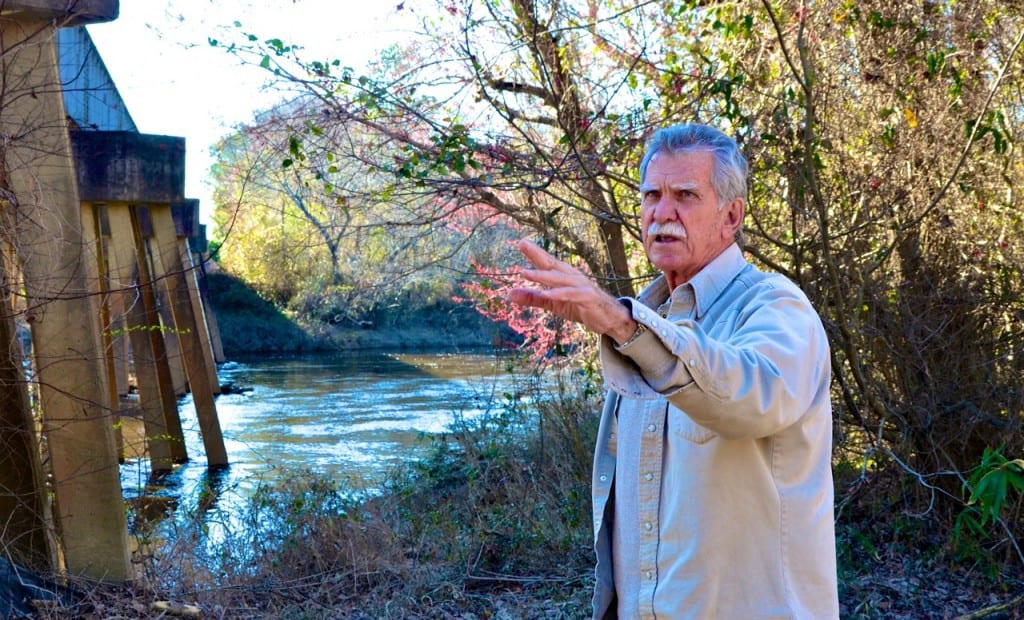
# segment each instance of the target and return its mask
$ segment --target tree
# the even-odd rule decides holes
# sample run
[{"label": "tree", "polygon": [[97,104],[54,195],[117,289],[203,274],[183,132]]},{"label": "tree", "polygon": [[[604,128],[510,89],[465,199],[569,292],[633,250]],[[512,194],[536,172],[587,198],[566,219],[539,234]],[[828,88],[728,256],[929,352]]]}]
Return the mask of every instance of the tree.
[{"label": "tree", "polygon": [[214,175],[218,182],[216,219],[220,264],[253,284],[264,296],[304,314],[315,314],[327,323],[357,323],[371,318],[403,296],[406,311],[450,299],[457,290],[453,283],[471,272],[471,257],[487,259],[511,237],[508,224],[479,209],[452,212],[429,191],[396,192],[379,171],[353,158],[337,158],[331,149],[334,144],[348,144],[365,155],[375,148],[372,134],[340,124],[318,125],[323,109],[315,99],[299,97],[261,115],[252,126],[243,128],[220,143]]},{"label": "tree", "polygon": [[[636,3],[616,1],[463,0],[441,2],[422,22],[430,35],[390,52],[390,62],[361,77],[338,61],[302,61],[301,49],[255,36],[229,48],[318,100],[320,119],[293,134],[297,153],[357,161],[389,181],[381,196],[431,195],[420,216],[433,222],[481,206],[535,233],[556,253],[585,267],[616,294],[629,294],[652,273],[639,251],[634,172],[644,139],[654,126],[686,120],[709,121],[738,136],[753,165],[745,248],[755,260],[795,280],[818,306],[831,336],[839,457],[878,478],[885,500],[946,523],[962,506],[960,489],[988,446],[1022,450],[1020,249],[1011,242],[1022,232],[1016,193],[1023,171],[1015,149],[1021,111],[1021,7],[997,0],[972,3],[926,0],[921,3],[683,0]],[[375,148],[350,142],[312,140],[325,127],[361,128]]]}]

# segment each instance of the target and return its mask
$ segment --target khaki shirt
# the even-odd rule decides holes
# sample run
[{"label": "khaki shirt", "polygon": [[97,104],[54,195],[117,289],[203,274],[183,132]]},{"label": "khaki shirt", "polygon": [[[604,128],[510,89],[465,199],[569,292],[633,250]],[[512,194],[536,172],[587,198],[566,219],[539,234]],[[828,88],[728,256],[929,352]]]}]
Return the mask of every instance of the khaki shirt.
[{"label": "khaki shirt", "polygon": [[803,293],[784,277],[755,270],[735,244],[670,296],[664,279],[657,280],[632,302],[632,316],[648,330],[619,349],[608,337],[602,340],[601,354],[604,377],[610,389],[599,428],[593,477],[594,532],[597,558],[594,618],[822,619],[839,618],[831,466],[830,356],[826,336],[819,318]]}]

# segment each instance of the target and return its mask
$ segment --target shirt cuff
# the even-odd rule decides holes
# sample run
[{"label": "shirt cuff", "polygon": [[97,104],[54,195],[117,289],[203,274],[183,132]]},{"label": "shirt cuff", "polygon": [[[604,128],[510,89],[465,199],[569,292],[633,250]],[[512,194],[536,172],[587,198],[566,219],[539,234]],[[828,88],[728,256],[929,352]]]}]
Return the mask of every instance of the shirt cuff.
[{"label": "shirt cuff", "polygon": [[[679,328],[636,300],[623,298],[621,302],[630,308],[632,319],[647,329],[622,345],[617,345],[609,336],[602,337],[600,354],[606,383],[613,390],[624,396],[641,399],[654,399],[662,397],[674,387],[681,388],[679,375],[681,366],[678,358],[658,335]],[[684,384],[690,383],[693,379],[686,374]]]}]

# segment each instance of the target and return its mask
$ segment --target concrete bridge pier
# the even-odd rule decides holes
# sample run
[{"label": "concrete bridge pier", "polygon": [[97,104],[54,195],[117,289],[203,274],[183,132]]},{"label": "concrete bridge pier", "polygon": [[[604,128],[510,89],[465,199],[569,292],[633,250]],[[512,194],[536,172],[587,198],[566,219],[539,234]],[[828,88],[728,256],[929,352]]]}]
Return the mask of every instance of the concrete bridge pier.
[{"label": "concrete bridge pier", "polygon": [[137,210],[140,236],[137,241],[140,245],[150,243],[155,270],[155,280],[162,282],[175,328],[176,337],[201,431],[208,467],[220,467],[229,464],[215,407],[215,397],[219,387],[209,343],[207,327],[202,317],[205,313],[194,313],[194,302],[198,303],[194,269],[186,268],[182,258],[182,247],[175,230],[171,204],[152,203]]},{"label": "concrete bridge pier", "polygon": [[2,69],[5,78],[0,133],[11,138],[4,144],[0,184],[9,199],[2,234],[19,259],[25,294],[25,319],[31,327],[39,406],[55,500],[54,512],[61,535],[63,559],[69,572],[98,579],[122,581],[132,578],[125,516],[114,437],[113,405],[106,387],[106,369],[98,331],[99,302],[88,277],[90,252],[83,235],[79,202],[57,66],[54,21],[26,11],[2,20]]},{"label": "concrete bridge pier", "polygon": [[[68,28],[61,33],[64,66],[58,58],[57,28],[115,19],[118,0],[0,0],[0,277],[0,515],[2,543],[10,559],[39,571],[48,569],[116,583],[133,579],[119,467],[119,416],[128,414],[129,376],[134,370],[153,473],[158,474],[187,459],[176,397],[191,390],[210,468],[228,464],[214,402],[219,387],[213,325],[208,322],[187,241],[195,226],[176,222],[172,206],[187,206],[178,217],[194,216],[198,203],[184,200],[184,139],[138,133],[84,29]],[[22,361],[31,349],[31,371]]]},{"label": "concrete bridge pier", "polygon": [[[98,204],[89,209],[90,202],[83,204],[83,218],[87,211],[93,211],[106,235],[102,237],[108,247],[106,268],[110,284],[107,299],[114,324],[124,323],[124,330],[115,337],[123,343],[117,348],[131,353],[130,368],[134,370],[138,392],[138,406],[145,429],[146,449],[150,458],[151,472],[156,475],[170,472],[175,464],[187,461],[188,457],[178,410],[178,405],[163,335],[165,331],[156,308],[156,296],[148,262],[148,254],[136,245],[132,209],[127,203]],[[118,317],[115,308],[122,312]],[[114,360],[119,365],[123,360]]]},{"label": "concrete bridge pier", "polygon": [[[228,462],[214,401],[219,385],[208,337],[208,330],[194,280],[195,271],[183,263],[181,241],[176,231],[171,205],[184,203],[184,139],[122,131],[77,131],[71,134],[82,201],[105,205],[110,230],[111,258],[117,265],[119,287],[124,290],[128,269],[133,269],[140,304],[129,306],[127,298],[121,303],[139,313],[128,318],[149,327],[151,346],[131,339],[133,353],[145,362],[147,349],[152,351],[156,381],[137,369],[140,397],[151,443],[168,436],[168,452],[153,461],[155,473],[166,466],[165,458],[177,463],[185,457],[181,426],[176,405],[170,406],[178,391],[170,370],[174,359],[166,347],[170,333],[175,337],[196,411],[209,467],[222,467]],[[157,401],[163,413],[163,426],[157,413]],[[162,303],[167,311],[162,316],[158,311]],[[138,331],[129,324],[130,335]]]},{"label": "concrete bridge pier", "polygon": [[[14,319],[16,310],[12,303],[12,293],[17,289],[12,260],[5,248],[0,251],[0,340],[5,346],[0,352],[0,433],[3,443],[0,453],[0,515],[4,515],[5,549],[11,559],[20,565],[42,569],[51,569],[57,565],[57,548],[49,503],[46,498],[45,476],[42,467],[36,424],[32,414],[25,372],[21,335]],[[10,209],[9,205],[1,205],[0,209]]]},{"label": "concrete bridge pier", "polygon": [[[203,299],[199,281],[205,274],[193,260],[193,252],[190,246],[190,240],[198,237],[200,233],[199,222],[199,199],[187,199],[183,203],[171,205],[170,212],[173,221],[175,241],[178,251],[181,268],[187,286],[192,315],[196,319],[199,340],[198,344],[203,355],[209,382],[215,395],[220,395],[221,389],[216,365],[218,362],[214,344],[216,329],[213,313],[205,311],[207,302]],[[168,237],[167,244],[171,243]]]}]

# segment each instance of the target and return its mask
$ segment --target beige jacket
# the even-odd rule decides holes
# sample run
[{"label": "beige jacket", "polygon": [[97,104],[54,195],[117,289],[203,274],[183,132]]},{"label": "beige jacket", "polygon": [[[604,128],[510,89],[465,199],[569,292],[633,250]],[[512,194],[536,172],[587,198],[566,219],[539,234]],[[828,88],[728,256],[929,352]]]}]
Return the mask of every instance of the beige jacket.
[{"label": "beige jacket", "polygon": [[632,302],[633,318],[649,330],[619,350],[607,337],[602,344],[602,367],[610,392],[603,412],[596,448],[593,484],[594,529],[597,558],[594,617],[746,620],[758,618],[837,619],[838,605],[831,466],[830,356],[821,321],[802,292],[787,279],[755,270],[735,244],[669,298],[665,282],[660,278]]}]

